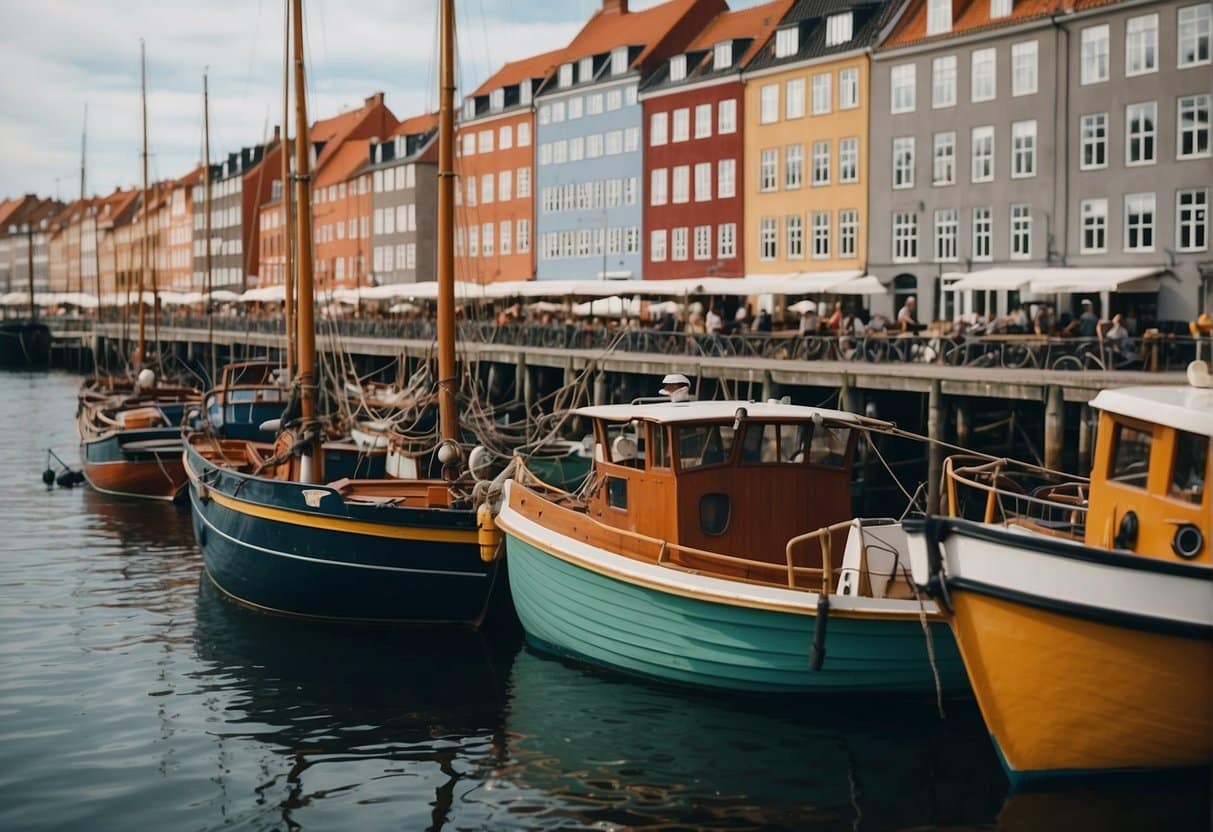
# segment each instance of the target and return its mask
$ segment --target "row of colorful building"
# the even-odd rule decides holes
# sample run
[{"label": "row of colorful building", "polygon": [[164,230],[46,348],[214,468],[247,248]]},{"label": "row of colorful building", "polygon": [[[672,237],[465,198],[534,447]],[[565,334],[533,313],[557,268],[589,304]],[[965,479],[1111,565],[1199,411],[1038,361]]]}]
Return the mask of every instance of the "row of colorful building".
[{"label": "row of colorful building", "polygon": [[[890,288],[888,306],[913,293],[927,318],[955,313],[949,282],[989,268],[1107,270],[1100,287],[1148,289],[1138,300],[1161,318],[1186,318],[1210,304],[1209,202],[1213,165],[1210,148],[1211,4],[1186,0],[783,0],[731,12],[723,0],[673,0],[633,13],[625,0],[603,0],[602,6],[564,48],[507,64],[463,99],[457,137],[456,278],[474,282],[563,279],[660,279],[794,274],[874,275]],[[399,120],[376,93],[358,108],[314,124],[314,234],[318,281],[327,287],[433,280],[437,119],[432,113]],[[186,291],[205,284],[202,166],[179,179],[154,185],[145,201],[136,189],[61,205],[31,196],[0,204],[0,289],[24,288],[26,245],[34,244],[36,281],[53,291],[122,292],[138,278],[145,235],[158,287]],[[288,235],[283,221],[280,143],[276,140],[231,154],[211,168],[211,275],[214,286],[240,290],[281,283]],[[1012,282],[1002,282],[997,296],[1005,311]]]}]

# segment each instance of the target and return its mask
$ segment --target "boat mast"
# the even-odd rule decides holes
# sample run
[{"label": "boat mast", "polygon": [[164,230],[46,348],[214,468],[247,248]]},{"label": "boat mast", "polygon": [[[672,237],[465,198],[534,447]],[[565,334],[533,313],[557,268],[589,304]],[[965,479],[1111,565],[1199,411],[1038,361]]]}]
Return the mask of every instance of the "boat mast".
[{"label": "boat mast", "polygon": [[141,60],[142,155],[142,209],[141,264],[139,272],[137,301],[138,305],[137,346],[135,357],[135,370],[140,370],[143,366],[145,347],[145,312],[143,297],[148,259],[148,154],[147,149],[148,135],[146,95],[146,70],[144,41],[140,38]]},{"label": "boat mast", "polygon": [[284,271],[283,275],[284,291],[284,311],[286,339],[286,367],[288,379],[293,379],[296,365],[294,324],[295,317],[293,244],[290,166],[289,144],[290,84],[290,53],[291,39],[290,0],[286,0],[284,19],[283,105],[281,148],[281,180]]},{"label": "boat mast", "polygon": [[[296,327],[298,374],[300,389],[300,414],[304,431],[311,431],[316,414],[315,343],[314,333],[312,240],[310,184],[310,138],[306,112],[302,0],[292,0],[293,17],[295,125],[295,210],[297,251],[297,282],[298,298]],[[300,468],[300,480],[306,482],[322,479],[322,460],[317,442],[312,440],[310,448],[304,447]]]},{"label": "boat mast", "polygon": [[205,287],[206,293],[206,311],[208,327],[208,346],[210,369],[209,374],[211,386],[216,385],[216,362],[213,325],[212,268],[211,187],[209,129],[209,100],[208,75],[204,72],[203,80],[204,106],[204,153],[203,176],[204,228],[205,239],[204,246]]},{"label": "boat mast", "polygon": [[84,203],[86,191],[86,170],[85,166],[87,135],[87,125],[88,105],[86,101],[84,109],[84,118],[82,132],[80,176],[80,197],[81,211],[79,261],[79,273],[78,291],[83,294],[84,288],[84,251],[83,247],[84,221],[87,216],[87,211]]},{"label": "boat mast", "polygon": [[459,432],[456,399],[456,377],[454,331],[454,255],[453,236],[454,206],[454,123],[453,100],[455,88],[454,59],[454,0],[441,0],[440,62],[439,85],[439,158],[438,162],[437,277],[438,393],[441,434],[444,440],[457,441]]}]

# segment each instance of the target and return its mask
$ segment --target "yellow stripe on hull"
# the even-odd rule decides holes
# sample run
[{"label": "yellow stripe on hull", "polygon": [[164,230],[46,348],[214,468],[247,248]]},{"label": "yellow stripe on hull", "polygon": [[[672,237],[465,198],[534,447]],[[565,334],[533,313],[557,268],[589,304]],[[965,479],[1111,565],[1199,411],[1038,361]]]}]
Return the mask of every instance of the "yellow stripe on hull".
[{"label": "yellow stripe on hull", "polygon": [[951,623],[985,721],[1009,768],[1019,774],[1206,766],[1213,758],[1213,641],[1140,631],[1128,627],[1099,623],[958,589],[952,595],[955,611]]}]

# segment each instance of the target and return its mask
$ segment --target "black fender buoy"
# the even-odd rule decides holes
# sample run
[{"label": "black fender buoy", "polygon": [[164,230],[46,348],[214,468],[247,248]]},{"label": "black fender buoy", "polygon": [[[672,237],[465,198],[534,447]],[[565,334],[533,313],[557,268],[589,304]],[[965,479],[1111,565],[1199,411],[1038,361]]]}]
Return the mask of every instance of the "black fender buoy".
[{"label": "black fender buoy", "polygon": [[826,654],[825,642],[827,631],[829,611],[829,600],[827,595],[819,594],[814,625],[813,639],[810,658],[810,670],[818,671],[822,668]]},{"label": "black fender buoy", "polygon": [[54,470],[49,467],[42,472],[42,481],[45,485],[50,486],[54,484],[56,477]]}]

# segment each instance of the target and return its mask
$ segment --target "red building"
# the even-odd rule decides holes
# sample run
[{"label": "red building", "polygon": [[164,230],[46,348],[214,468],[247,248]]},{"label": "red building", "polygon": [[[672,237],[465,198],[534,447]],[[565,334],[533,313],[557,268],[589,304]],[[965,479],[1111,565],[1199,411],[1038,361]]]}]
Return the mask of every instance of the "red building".
[{"label": "red building", "polygon": [[716,16],[683,53],[671,57],[662,68],[652,74],[640,90],[645,122],[644,179],[645,279],[739,277],[744,275],[743,226],[744,96],[740,72],[755,52],[764,44],[792,4],[792,0],[779,0],[747,9],[723,12]]}]

